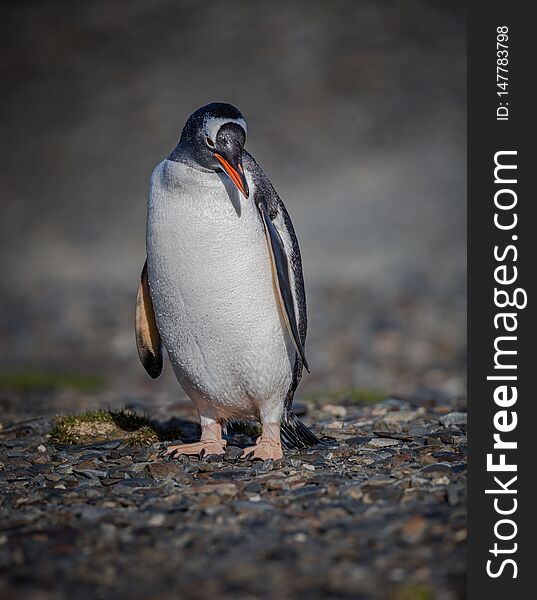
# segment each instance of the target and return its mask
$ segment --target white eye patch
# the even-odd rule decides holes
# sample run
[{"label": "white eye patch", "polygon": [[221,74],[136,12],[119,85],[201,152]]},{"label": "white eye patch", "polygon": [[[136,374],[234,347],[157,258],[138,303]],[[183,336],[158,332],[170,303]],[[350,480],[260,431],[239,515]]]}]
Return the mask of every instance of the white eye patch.
[{"label": "white eye patch", "polygon": [[246,123],[244,119],[235,119],[225,118],[209,117],[205,123],[204,128],[207,135],[211,140],[215,140],[218,132],[220,128],[224,125],[228,123],[235,123],[242,127],[246,135],[247,133],[247,128]]}]

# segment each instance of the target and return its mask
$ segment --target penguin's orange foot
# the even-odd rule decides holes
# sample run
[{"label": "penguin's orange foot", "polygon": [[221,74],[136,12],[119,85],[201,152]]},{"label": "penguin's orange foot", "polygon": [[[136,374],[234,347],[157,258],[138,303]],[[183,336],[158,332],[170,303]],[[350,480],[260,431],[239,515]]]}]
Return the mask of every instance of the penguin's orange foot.
[{"label": "penguin's orange foot", "polygon": [[214,441],[210,441],[202,441],[189,444],[171,445],[167,447],[164,453],[164,456],[170,456],[170,458],[176,458],[180,455],[195,455],[202,457],[212,455],[223,455],[225,451],[226,440]]},{"label": "penguin's orange foot", "polygon": [[253,460],[266,460],[270,459],[277,460],[283,458],[283,451],[279,440],[265,438],[261,437],[257,441],[256,445],[251,447],[245,448],[242,455],[242,458]]}]

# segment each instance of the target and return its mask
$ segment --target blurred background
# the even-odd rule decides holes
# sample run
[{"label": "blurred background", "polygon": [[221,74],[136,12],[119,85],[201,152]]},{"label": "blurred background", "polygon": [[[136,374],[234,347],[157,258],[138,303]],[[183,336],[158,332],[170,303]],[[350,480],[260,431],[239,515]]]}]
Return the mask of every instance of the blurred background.
[{"label": "blurred background", "polygon": [[211,101],[233,102],[245,114],[249,127],[248,146],[287,204],[301,243],[307,288],[310,325],[307,348],[312,374],[305,375],[298,393],[304,397],[322,394],[461,396],[465,394],[465,134],[465,3],[457,1],[308,0],[277,3],[232,0],[208,3],[185,0],[142,0],[78,2],[4,2],[0,8],[4,30],[0,40],[2,150],[0,154],[0,214],[2,286],[0,297],[0,410],[5,416],[47,414],[67,410],[129,404],[153,414],[156,406],[171,412],[183,396],[168,367],[160,380],[152,382],[138,362],[134,341],[133,313],[139,273],[145,258],[145,208],[149,176],[155,164],[171,151],[190,112]]}]

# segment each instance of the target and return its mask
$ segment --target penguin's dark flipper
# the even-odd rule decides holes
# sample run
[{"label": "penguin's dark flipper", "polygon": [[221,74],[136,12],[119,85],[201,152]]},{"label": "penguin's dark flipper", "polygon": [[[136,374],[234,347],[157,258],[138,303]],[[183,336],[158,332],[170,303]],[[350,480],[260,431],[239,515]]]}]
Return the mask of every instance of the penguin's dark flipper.
[{"label": "penguin's dark flipper", "polygon": [[141,362],[149,375],[153,378],[157,378],[161,373],[163,364],[162,347],[160,335],[157,328],[154,312],[153,305],[150,294],[147,271],[147,259],[143,267],[137,295],[135,317],[136,339],[138,354]]},{"label": "penguin's dark flipper", "polygon": [[278,297],[290,336],[300,357],[305,368],[309,373],[309,366],[305,354],[304,346],[301,341],[298,329],[295,307],[295,303],[291,288],[289,269],[289,262],[282,239],[270,217],[264,202],[259,202],[258,206],[263,222],[271,259],[274,279],[278,293]]}]

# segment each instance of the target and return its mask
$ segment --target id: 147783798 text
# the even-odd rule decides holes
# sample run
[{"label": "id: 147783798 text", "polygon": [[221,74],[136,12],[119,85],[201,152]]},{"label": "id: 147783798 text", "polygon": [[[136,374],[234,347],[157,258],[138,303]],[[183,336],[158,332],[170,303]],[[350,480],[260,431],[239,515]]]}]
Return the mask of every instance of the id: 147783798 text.
[{"label": "id: 147783798 text", "polygon": [[507,121],[509,118],[508,99],[509,71],[508,73],[509,57],[509,48],[508,44],[509,36],[509,29],[506,25],[497,27],[496,46],[496,75],[497,95],[499,99],[496,114],[496,119],[500,121]]}]

